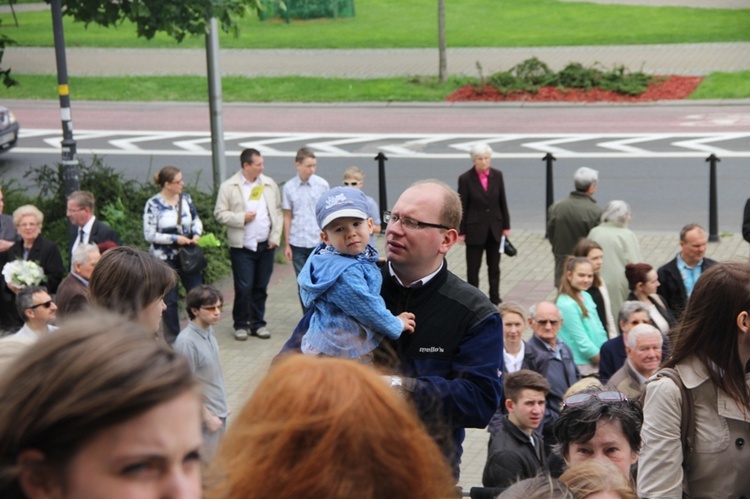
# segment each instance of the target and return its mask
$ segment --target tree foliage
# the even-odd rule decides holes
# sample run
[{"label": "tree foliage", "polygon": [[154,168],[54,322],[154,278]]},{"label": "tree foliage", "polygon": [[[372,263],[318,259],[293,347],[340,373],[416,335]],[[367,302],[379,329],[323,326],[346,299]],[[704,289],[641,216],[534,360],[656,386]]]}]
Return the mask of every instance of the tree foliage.
[{"label": "tree foliage", "polygon": [[159,31],[166,33],[178,41],[182,41],[186,35],[205,35],[209,29],[209,20],[215,17],[223,31],[230,32],[236,36],[238,32],[237,19],[252,10],[258,11],[262,0],[62,0],[63,13],[87,25],[91,23],[106,26],[117,25],[127,19],[136,25],[138,35],[150,39]]}]

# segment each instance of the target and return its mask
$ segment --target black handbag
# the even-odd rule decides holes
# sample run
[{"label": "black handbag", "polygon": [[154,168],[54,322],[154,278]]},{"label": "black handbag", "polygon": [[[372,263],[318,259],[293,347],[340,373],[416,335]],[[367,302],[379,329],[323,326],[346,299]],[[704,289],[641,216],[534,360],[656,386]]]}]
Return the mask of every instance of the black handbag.
[{"label": "black handbag", "polygon": [[513,257],[517,255],[517,250],[506,236],[503,250],[504,254],[510,257]]},{"label": "black handbag", "polygon": [[[203,248],[196,244],[183,245],[178,247],[180,269],[185,274],[191,274],[200,272],[207,267],[207,261],[204,254]],[[182,231],[181,221],[182,215],[182,201],[183,197],[180,193],[177,226],[178,234]]]}]

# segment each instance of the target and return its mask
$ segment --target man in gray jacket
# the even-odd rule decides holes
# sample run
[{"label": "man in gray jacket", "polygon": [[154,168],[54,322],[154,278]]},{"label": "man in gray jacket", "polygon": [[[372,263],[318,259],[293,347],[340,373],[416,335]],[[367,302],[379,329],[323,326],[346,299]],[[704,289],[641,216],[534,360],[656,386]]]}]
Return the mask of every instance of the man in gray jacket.
[{"label": "man in gray jacket", "polygon": [[555,260],[555,288],[559,287],[565,260],[571,254],[573,249],[580,239],[587,237],[590,230],[598,224],[601,213],[601,209],[592,197],[598,186],[598,171],[582,166],[574,174],[575,191],[571,192],[568,197],[553,204],[548,210],[547,235],[550,242]]}]

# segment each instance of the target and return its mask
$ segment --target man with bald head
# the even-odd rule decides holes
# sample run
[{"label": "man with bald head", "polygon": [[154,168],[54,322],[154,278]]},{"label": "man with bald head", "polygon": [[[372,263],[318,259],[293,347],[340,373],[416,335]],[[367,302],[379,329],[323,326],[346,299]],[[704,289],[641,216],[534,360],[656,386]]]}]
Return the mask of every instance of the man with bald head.
[{"label": "man with bald head", "polygon": [[[428,180],[414,184],[404,191],[390,212],[384,212],[387,263],[382,267],[383,279],[381,294],[389,311],[395,315],[408,310],[415,314],[416,327],[413,334],[404,334],[397,340],[384,340],[375,352],[375,364],[393,373],[389,378],[391,385],[413,399],[421,417],[451,463],[457,479],[466,427],[485,428],[500,404],[503,341],[501,316],[486,295],[448,270],[445,255],[457,241],[462,209],[458,194],[444,183],[436,180]],[[298,341],[307,328],[309,313],[300,323],[284,350],[298,349]],[[446,438],[446,428],[450,429],[450,438]]]},{"label": "man with bald head", "polygon": [[[485,428],[500,403],[501,382],[498,374],[502,369],[502,321],[498,311],[483,293],[448,270],[445,255],[457,241],[462,211],[459,194],[437,179],[415,183],[403,192],[390,212],[384,213],[387,263],[383,268],[383,282],[381,294],[392,314],[408,311],[415,314],[416,326],[414,333],[381,343],[381,351],[395,352],[398,362],[393,383],[402,385],[415,401],[421,417],[428,425],[441,415],[439,423],[452,429],[452,445],[442,445],[457,474],[466,427]],[[435,427],[433,434],[439,438],[440,430]]]},{"label": "man with bald head", "polygon": [[528,344],[529,348],[533,350],[538,359],[542,359],[540,373],[550,382],[550,390],[547,395],[545,412],[542,431],[546,451],[549,455],[552,447],[556,442],[552,428],[560,413],[565,392],[581,377],[573,358],[572,351],[558,336],[563,319],[557,305],[544,301],[530,307],[529,324],[534,333]]},{"label": "man with bald head", "polygon": [[658,294],[663,298],[673,315],[678,319],[682,314],[695,284],[702,273],[717,262],[705,256],[708,239],[706,232],[699,224],[688,224],[680,230],[680,252],[670,261],[658,269],[657,273],[660,284]]}]

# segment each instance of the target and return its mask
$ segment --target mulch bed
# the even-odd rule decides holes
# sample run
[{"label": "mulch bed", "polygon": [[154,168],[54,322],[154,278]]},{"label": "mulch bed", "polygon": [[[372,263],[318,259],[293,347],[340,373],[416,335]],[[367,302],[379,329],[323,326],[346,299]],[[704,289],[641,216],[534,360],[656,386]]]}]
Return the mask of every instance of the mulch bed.
[{"label": "mulch bed", "polygon": [[460,88],[452,93],[446,100],[452,102],[479,101],[516,101],[539,102],[647,102],[663,100],[678,100],[687,98],[698,86],[704,78],[698,77],[672,75],[667,77],[661,77],[655,80],[643,94],[636,96],[621,94],[615,92],[598,89],[585,90],[581,89],[559,89],[555,87],[543,87],[535,94],[523,91],[510,92],[504,95],[494,88],[489,86],[483,89],[469,85]]}]

